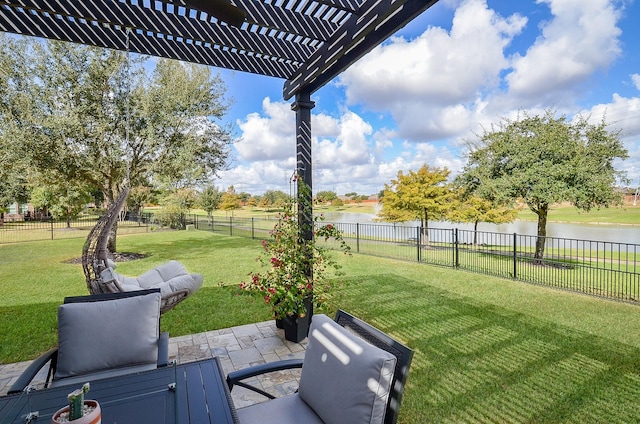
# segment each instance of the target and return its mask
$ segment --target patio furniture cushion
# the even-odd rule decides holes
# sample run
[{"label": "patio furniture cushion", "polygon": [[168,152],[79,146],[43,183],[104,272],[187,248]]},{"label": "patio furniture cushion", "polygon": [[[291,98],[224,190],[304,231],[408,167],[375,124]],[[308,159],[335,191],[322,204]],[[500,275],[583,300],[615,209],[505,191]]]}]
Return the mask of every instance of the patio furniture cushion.
[{"label": "patio furniture cushion", "polygon": [[188,271],[186,269],[179,261],[171,260],[152,269],[144,273],[137,278],[139,285],[143,288],[150,288],[160,281],[165,282],[175,277],[188,275]]},{"label": "patio furniture cushion", "polygon": [[137,278],[125,276],[116,272],[111,265],[100,273],[100,275],[103,281],[109,281],[116,280],[119,284],[123,291],[132,291],[144,289],[159,288],[163,297],[183,289],[188,290],[189,294],[192,294],[202,286],[203,279],[201,274],[196,273],[190,274],[180,262],[173,260],[156,267],[144,273]]},{"label": "patio furniture cushion", "polygon": [[383,422],[396,361],[396,356],[370,344],[348,331],[325,315],[317,314],[313,318],[299,386],[299,397],[310,406],[324,423],[329,424],[347,423],[352,424],[378,424]]},{"label": "patio furniture cushion", "polygon": [[58,307],[59,353],[55,379],[59,379],[104,370],[135,365],[151,364],[155,366],[158,356],[159,323],[161,294],[157,292],[139,296],[98,302],[62,304]]},{"label": "patio furniture cushion", "polygon": [[249,407],[236,409],[240,424],[241,423],[280,424],[292,423],[311,424],[325,424],[303,400],[296,394],[292,395],[283,397],[253,405]]}]

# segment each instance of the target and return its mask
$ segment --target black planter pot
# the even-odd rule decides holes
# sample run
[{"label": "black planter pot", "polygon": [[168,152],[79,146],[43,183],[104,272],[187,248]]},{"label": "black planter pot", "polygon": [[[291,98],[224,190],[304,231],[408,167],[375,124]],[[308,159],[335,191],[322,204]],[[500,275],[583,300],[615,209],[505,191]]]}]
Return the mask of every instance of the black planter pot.
[{"label": "black planter pot", "polygon": [[308,336],[309,329],[313,312],[313,306],[311,300],[303,302],[308,313],[302,318],[298,317],[297,315],[291,316],[286,316],[282,319],[286,341],[298,343]]},{"label": "black planter pot", "polygon": [[299,343],[307,337],[309,330],[311,318],[311,314],[307,314],[304,318],[300,318],[296,315],[294,316],[288,316],[283,319],[283,325],[284,329],[285,339],[292,342]]},{"label": "black planter pot", "polygon": [[283,319],[275,319],[276,327],[276,328],[281,329],[283,329],[284,328]]}]

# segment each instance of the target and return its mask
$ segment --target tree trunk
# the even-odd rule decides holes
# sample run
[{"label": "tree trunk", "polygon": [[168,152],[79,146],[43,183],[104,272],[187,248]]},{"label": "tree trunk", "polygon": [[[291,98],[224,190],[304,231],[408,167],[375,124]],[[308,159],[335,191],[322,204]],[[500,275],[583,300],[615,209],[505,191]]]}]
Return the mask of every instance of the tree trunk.
[{"label": "tree trunk", "polygon": [[428,212],[425,208],[424,212],[424,216],[422,224],[422,243],[426,246],[430,245],[429,244],[428,222]]},{"label": "tree trunk", "polygon": [[112,227],[109,234],[109,238],[107,246],[109,252],[113,253],[117,251],[116,248],[116,242],[117,232],[118,222],[116,221]]},{"label": "tree trunk", "polygon": [[544,256],[544,252],[546,240],[546,228],[548,212],[548,204],[543,204],[537,209],[536,214],[538,215],[537,238],[536,240],[535,261],[536,264],[540,264]]},{"label": "tree trunk", "polygon": [[479,221],[477,220],[475,220],[474,225],[474,230],[473,243],[473,247],[476,247],[477,245],[477,230]]},{"label": "tree trunk", "polygon": [[[110,231],[107,246],[108,251],[112,253],[116,252],[117,230],[118,220],[116,220]],[[109,195],[108,200],[109,205],[107,211],[112,207],[118,196],[117,195]],[[118,193],[117,189],[111,191],[111,193]],[[121,213],[118,210],[117,213]]]}]

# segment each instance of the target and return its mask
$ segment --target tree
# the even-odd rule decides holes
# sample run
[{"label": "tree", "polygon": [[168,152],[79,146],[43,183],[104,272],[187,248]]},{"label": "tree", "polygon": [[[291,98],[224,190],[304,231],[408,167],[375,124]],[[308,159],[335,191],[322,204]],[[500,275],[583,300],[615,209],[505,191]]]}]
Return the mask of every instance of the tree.
[{"label": "tree", "polygon": [[335,192],[331,191],[319,191],[316,195],[316,202],[319,203],[328,203],[338,198],[337,194]]},{"label": "tree", "polygon": [[474,224],[473,246],[477,246],[477,230],[479,222],[487,222],[496,224],[511,222],[515,220],[518,213],[518,209],[505,206],[494,205],[491,201],[482,198],[473,194],[466,193],[461,190],[458,193],[455,205],[451,210],[447,218],[452,222],[468,222]]},{"label": "tree", "polygon": [[212,220],[212,212],[220,207],[222,199],[222,194],[215,186],[209,185],[202,191],[198,197],[198,204],[207,214],[210,223]]},{"label": "tree", "polygon": [[[14,149],[22,148],[30,169],[40,172],[56,173],[60,181],[82,181],[88,186],[99,187],[110,204],[127,180],[133,185],[154,183],[173,189],[185,187],[211,179],[217,171],[225,167],[230,153],[231,129],[213,122],[222,118],[230,105],[224,100],[225,87],[219,75],[212,76],[208,67],[159,59],[151,76],[147,76],[139,61],[133,60],[134,70],[129,72],[127,53],[52,41],[26,43],[19,52],[21,61],[14,67],[31,78],[12,83],[22,88],[26,95],[6,98],[10,100],[0,115],[0,135],[12,132]],[[112,233],[110,250],[115,250],[115,233]]]},{"label": "tree", "polygon": [[362,201],[367,200],[369,196],[365,195],[359,195],[355,192],[350,192],[345,194],[345,196],[351,199],[351,201],[356,203],[357,204],[361,203]]},{"label": "tree", "polygon": [[65,183],[46,185],[39,185],[34,188],[31,195],[31,202],[35,208],[45,208],[51,213],[54,218],[64,218],[67,224],[67,228],[71,228],[71,219],[76,218],[81,213],[92,198],[91,193],[82,185]]},{"label": "tree", "polygon": [[227,211],[232,211],[232,217],[233,215],[233,211],[241,208],[241,201],[233,186],[230,186],[225,193],[222,194],[221,200],[220,209]]},{"label": "tree", "polygon": [[30,131],[29,124],[15,118],[25,110],[30,110],[32,97],[29,91],[33,77],[29,74],[24,57],[27,46],[24,39],[17,39],[0,33],[0,88],[0,210],[4,210],[7,205],[15,201],[24,202],[28,201],[29,196],[27,184],[29,168],[25,159],[24,145],[21,141]]},{"label": "tree", "polygon": [[288,194],[280,190],[267,190],[262,197],[260,205],[264,207],[270,207],[281,208],[285,206],[289,202],[291,198]]},{"label": "tree", "polygon": [[136,186],[131,189],[129,194],[127,198],[127,205],[133,213],[133,215],[137,217],[140,223],[141,213],[144,205],[150,202],[152,197],[151,188],[144,186]]},{"label": "tree", "polygon": [[538,217],[535,260],[543,259],[546,236],[546,226],[550,205],[561,202],[570,202],[578,208],[587,212],[593,207],[606,207],[619,203],[622,199],[621,194],[615,190],[616,178],[623,178],[625,174],[614,169],[614,160],[627,158],[627,152],[619,138],[619,131],[607,131],[608,124],[603,120],[597,124],[590,124],[587,118],[580,116],[569,122],[564,115],[556,119],[554,111],[547,110],[542,116],[534,116],[524,113],[516,120],[503,119],[499,124],[482,134],[477,143],[470,145],[469,160],[460,177],[467,187],[471,187],[480,197],[502,205],[511,205],[520,198]]},{"label": "tree", "polygon": [[382,208],[379,215],[382,219],[392,222],[402,222],[420,219],[424,243],[428,245],[428,220],[437,220],[445,218],[451,207],[453,193],[447,182],[450,171],[446,168],[431,168],[425,164],[417,172],[411,171],[406,176],[402,171],[398,172],[397,179],[391,181],[391,184],[385,184],[384,194],[382,200]]},{"label": "tree", "polygon": [[192,208],[196,205],[198,200],[198,196],[195,190],[191,188],[182,188],[173,191],[168,197],[170,199],[169,202],[178,205],[181,209],[186,211],[188,214]]}]

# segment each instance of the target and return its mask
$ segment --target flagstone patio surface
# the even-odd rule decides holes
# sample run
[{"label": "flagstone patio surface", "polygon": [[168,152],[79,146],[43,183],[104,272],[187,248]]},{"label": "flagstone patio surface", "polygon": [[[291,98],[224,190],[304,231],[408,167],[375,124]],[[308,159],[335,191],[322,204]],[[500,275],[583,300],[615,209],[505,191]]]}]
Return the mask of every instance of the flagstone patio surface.
[{"label": "flagstone patio surface", "polygon": [[[252,365],[286,359],[303,358],[307,339],[300,343],[293,343],[285,340],[283,330],[277,329],[273,320],[266,322],[246,325],[184,336],[170,338],[169,347],[169,358],[180,363],[184,363],[218,356],[225,373],[245,368]],[[286,371],[281,371],[249,380],[255,386],[277,396],[289,394],[296,390],[300,374],[300,369]],[[5,395],[9,388],[31,361],[10,364],[0,364],[0,395]],[[234,387],[232,394],[236,409],[266,400],[265,398],[241,387]],[[37,387],[42,387],[47,372],[43,370],[34,382]]]}]

